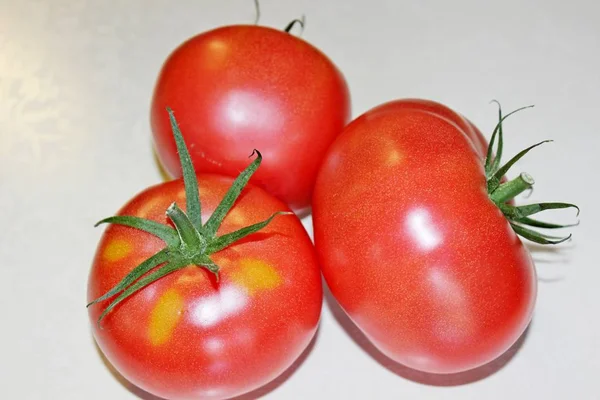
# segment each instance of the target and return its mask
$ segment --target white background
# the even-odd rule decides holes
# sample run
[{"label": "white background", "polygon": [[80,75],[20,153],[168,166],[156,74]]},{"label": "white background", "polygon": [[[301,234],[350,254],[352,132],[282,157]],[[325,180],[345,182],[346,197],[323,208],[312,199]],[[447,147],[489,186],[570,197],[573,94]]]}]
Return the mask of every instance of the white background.
[{"label": "white background", "polygon": [[[441,101],[474,121],[488,136],[496,121],[496,108],[488,102],[498,98],[506,110],[533,103],[537,108],[520,113],[505,125],[508,155],[548,137],[556,142],[540,148],[518,164],[513,173],[527,169],[536,179],[536,190],[527,201],[558,200],[575,202],[582,207],[581,225],[574,229],[573,241],[554,251],[533,249],[539,276],[539,296],[533,322],[526,336],[508,354],[485,368],[459,375],[435,377],[414,372],[385,360],[367,343],[332,301],[325,302],[320,330],[312,349],[284,376],[245,399],[263,396],[270,399],[340,398],[413,399],[600,399],[600,266],[598,262],[598,164],[596,155],[600,148],[600,11],[596,1],[559,1],[374,1],[262,0],[262,24],[281,28],[304,12],[308,20],[302,37],[328,54],[343,71],[351,89],[354,117],[383,101],[404,97],[422,97]],[[254,22],[252,0],[160,1],[0,0],[0,398],[11,399],[152,399],[113,374],[99,356],[90,333],[85,306],[87,272],[102,229],[91,227],[95,221],[112,214],[135,193],[161,180],[152,152],[149,125],[149,102],[157,72],[168,53],[189,36],[221,25]]]}]

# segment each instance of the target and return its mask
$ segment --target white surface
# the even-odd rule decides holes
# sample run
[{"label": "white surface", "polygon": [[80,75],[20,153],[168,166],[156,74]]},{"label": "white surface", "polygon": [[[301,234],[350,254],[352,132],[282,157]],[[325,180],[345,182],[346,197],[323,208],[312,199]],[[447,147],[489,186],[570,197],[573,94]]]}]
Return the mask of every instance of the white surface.
[{"label": "white surface", "polygon": [[[480,2],[476,1],[373,1],[263,0],[261,24],[280,27],[305,12],[308,22],[303,37],[327,53],[343,70],[351,88],[354,116],[384,101],[402,97],[423,97],[442,101],[470,118],[488,134],[495,124],[496,108],[488,100],[499,99],[506,110],[535,102],[537,108],[521,113],[506,124],[507,155],[548,137],[557,141],[536,150],[514,170],[528,170],[536,179],[536,190],[529,200],[565,200],[582,206],[581,225],[574,230],[574,240],[557,251],[534,251],[540,278],[538,303],[531,329],[513,358],[505,357],[498,365],[457,377],[427,378],[396,366],[382,367],[372,350],[348,324],[337,307],[326,303],[316,344],[294,373],[259,393],[270,399],[342,398],[471,399],[600,399],[600,318],[600,269],[598,263],[598,209],[597,156],[600,146],[597,117],[600,106],[600,7],[593,0]],[[93,222],[116,211],[132,194],[160,180],[151,149],[148,110],[153,83],[162,61],[175,46],[193,34],[224,24],[252,23],[254,15],[252,0],[204,1],[70,1],[0,0],[0,258],[2,262],[0,282],[0,388],[5,399],[135,399],[137,395],[117,380],[104,365],[93,344],[84,307],[87,273],[101,230],[92,228]]]}]

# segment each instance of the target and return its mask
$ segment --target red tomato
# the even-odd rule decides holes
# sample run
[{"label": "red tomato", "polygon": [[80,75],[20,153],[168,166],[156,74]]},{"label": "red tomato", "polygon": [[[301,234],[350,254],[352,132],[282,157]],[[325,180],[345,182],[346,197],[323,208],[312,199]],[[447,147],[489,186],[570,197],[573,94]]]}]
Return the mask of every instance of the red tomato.
[{"label": "red tomato", "polygon": [[169,120],[164,111],[167,105],[176,110],[196,171],[235,176],[246,166],[248,154],[256,147],[265,157],[263,164],[252,180],[296,210],[301,211],[309,206],[316,173],[327,148],[347,123],[350,115],[350,104],[348,88],[342,75],[333,63],[321,52],[303,40],[282,31],[258,26],[228,26],[206,32],[187,40],[168,57],[157,80],[151,107],[151,123],[157,154],[168,173],[173,176],[180,176],[176,147],[171,135]]},{"label": "red tomato", "polygon": [[[219,283],[207,269],[191,265],[161,278],[134,294],[115,308],[97,326],[96,322],[109,300],[90,307],[89,314],[96,340],[105,355],[123,376],[146,391],[168,399],[228,398],[254,389],[273,379],[288,367],[307,346],[315,332],[319,318],[322,296],[320,273],[311,241],[296,216],[278,216],[265,228],[210,256],[221,267]],[[165,247],[165,242],[150,234],[127,226],[109,225],[99,245],[89,278],[88,299],[92,301],[113,287],[137,265]],[[265,219],[275,212],[289,210],[284,204],[258,187],[247,186],[217,231],[219,236]],[[136,216],[167,224],[165,211],[173,201],[185,205],[184,185],[180,179],[149,188],[132,199],[118,214]],[[211,175],[199,175],[203,220],[207,220],[232,183],[232,179]]]},{"label": "red tomato", "polygon": [[322,165],[314,190],[313,213],[315,242],[323,273],[332,293],[352,319],[382,352],[391,358],[414,369],[435,373],[454,373],[480,366],[499,356],[515,342],[530,322],[536,296],[536,275],[530,255],[497,205],[489,197],[484,169],[485,140],[472,124],[443,105],[423,100],[400,100],[375,108],[352,122],[332,145]]}]

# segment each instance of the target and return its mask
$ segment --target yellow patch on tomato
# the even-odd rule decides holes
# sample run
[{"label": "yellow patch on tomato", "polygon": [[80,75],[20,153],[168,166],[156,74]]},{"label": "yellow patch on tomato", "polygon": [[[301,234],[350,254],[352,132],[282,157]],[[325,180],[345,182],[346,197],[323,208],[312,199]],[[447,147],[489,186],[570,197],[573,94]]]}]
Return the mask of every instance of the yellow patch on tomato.
[{"label": "yellow patch on tomato", "polygon": [[[185,201],[187,196],[186,197],[186,193],[185,188],[181,188],[183,189],[180,189],[176,196],[177,196],[177,199],[181,201]],[[208,196],[211,193],[207,189],[203,187],[199,187],[199,196],[202,197]],[[186,203],[179,205],[182,206]]]},{"label": "yellow patch on tomato", "polygon": [[278,272],[270,265],[261,260],[255,259],[242,259],[240,262],[240,268],[232,273],[232,279],[238,284],[246,289],[250,295],[252,295],[259,291],[273,289],[277,287],[281,284],[281,278]]},{"label": "yellow patch on tomato", "polygon": [[246,225],[247,220],[246,219],[245,215],[238,209],[234,208],[228,213],[227,218],[228,222],[229,222],[235,225]]},{"label": "yellow patch on tomato", "polygon": [[189,270],[189,272],[184,273],[175,281],[179,284],[197,284],[206,280],[205,276],[201,270],[202,267],[196,266],[192,266],[193,269]]},{"label": "yellow patch on tomato", "polygon": [[[149,200],[139,207],[139,208],[136,213],[137,216],[141,218],[147,218],[150,213],[151,213],[153,209],[160,205],[163,200],[161,197],[156,197]],[[164,210],[161,210],[162,213],[164,213]]]},{"label": "yellow patch on tomato", "polygon": [[387,156],[386,163],[388,166],[394,166],[398,165],[401,161],[402,160],[402,156],[400,152],[396,149],[391,149],[388,154]]},{"label": "yellow patch on tomato", "polygon": [[126,257],[132,252],[133,246],[128,240],[122,239],[114,239],[105,245],[102,255],[106,261],[113,262],[118,261]]},{"label": "yellow patch on tomato", "polygon": [[173,331],[182,316],[184,304],[182,297],[178,292],[173,289],[169,289],[159,298],[151,314],[149,328],[148,332],[150,341],[152,345],[157,346],[166,343],[171,337]]},{"label": "yellow patch on tomato", "polygon": [[228,258],[217,254],[214,254],[210,256],[210,257],[214,263],[218,265],[220,267],[228,267],[232,265],[232,261]]}]

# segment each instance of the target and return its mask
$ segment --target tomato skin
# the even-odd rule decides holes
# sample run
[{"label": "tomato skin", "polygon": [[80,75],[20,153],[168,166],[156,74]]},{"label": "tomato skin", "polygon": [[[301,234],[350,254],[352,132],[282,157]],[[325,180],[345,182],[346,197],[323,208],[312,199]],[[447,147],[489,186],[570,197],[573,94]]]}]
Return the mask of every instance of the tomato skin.
[{"label": "tomato skin", "polygon": [[393,101],[377,106],[368,112],[371,115],[380,112],[384,112],[394,110],[405,110],[411,108],[417,109],[426,112],[430,112],[448,120],[450,123],[454,124],[466,135],[481,158],[484,159],[487,153],[488,144],[487,141],[481,132],[473,123],[451,109],[436,102],[422,99],[411,98],[398,101]]},{"label": "tomato skin", "polygon": [[318,176],[313,197],[313,219],[315,243],[323,274],[332,293],[353,321],[382,352],[394,360],[415,369],[433,373],[455,373],[481,366],[505,352],[525,330],[531,318],[536,296],[536,274],[530,255],[505,218],[487,194],[480,135],[470,123],[443,105],[423,100],[400,100],[379,106],[351,122],[330,148]]},{"label": "tomato skin", "polygon": [[[110,300],[89,307],[89,316],[97,343],[108,359],[125,378],[148,392],[167,399],[222,399],[248,392],[270,381],[290,366],[307,346],[316,331],[321,309],[322,293],[320,273],[312,243],[296,216],[286,215],[277,217],[264,229],[210,256],[221,268],[218,284],[210,272],[196,266],[191,266],[161,278],[124,301],[103,319],[99,328],[96,324],[97,319]],[[165,244],[150,234],[129,227],[109,225],[101,239],[89,277],[88,300],[96,299],[117,283],[141,261],[161,250]],[[267,218],[274,212],[289,210],[286,205],[258,187],[247,186],[217,232],[219,236]],[[166,223],[165,209],[175,200],[180,207],[185,207],[185,194],[182,180],[176,180],[152,187],[141,193],[124,206],[118,215],[134,215]],[[203,221],[207,220],[231,184],[231,179],[214,175],[199,175],[200,196],[203,209]]]},{"label": "tomato skin", "polygon": [[287,203],[293,210],[300,211],[309,206],[316,173],[327,148],[350,119],[350,101],[348,87],[340,71],[324,54],[306,42],[285,32],[265,27],[240,25],[219,28],[195,36],[178,47],[167,59],[157,80],[151,107],[151,124],[157,155],[168,173],[177,177],[182,176],[165,106],[172,107],[182,128],[196,171],[235,177],[247,164],[249,154],[256,148],[264,154],[264,162],[251,181]]}]

